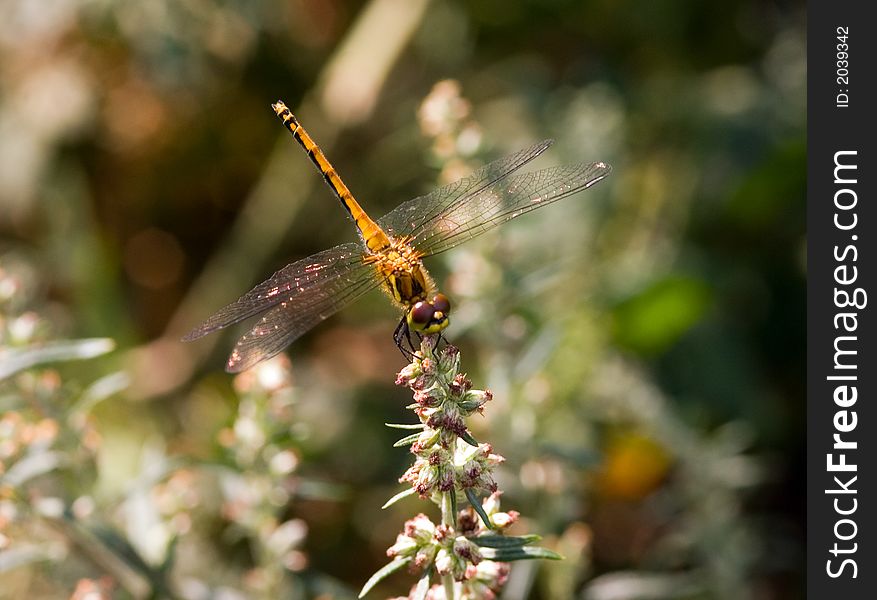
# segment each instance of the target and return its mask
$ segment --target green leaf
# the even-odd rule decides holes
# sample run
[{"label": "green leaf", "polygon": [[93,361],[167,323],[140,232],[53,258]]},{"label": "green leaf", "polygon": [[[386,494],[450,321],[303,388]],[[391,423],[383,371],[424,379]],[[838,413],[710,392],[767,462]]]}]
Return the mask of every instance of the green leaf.
[{"label": "green leaf", "polygon": [[387,577],[406,566],[412,561],[412,557],[404,557],[395,559],[374,573],[365,584],[359,594],[358,598],[364,597],[374,586]]},{"label": "green leaf", "polygon": [[409,487],[390,498],[382,507],[382,509],[386,509],[400,500],[415,493],[414,487]]},{"label": "green leaf", "polygon": [[410,445],[414,442],[420,437],[421,433],[414,433],[400,439],[394,443],[393,447],[400,447]]},{"label": "green leaf", "polygon": [[495,549],[518,548],[541,540],[541,536],[533,534],[529,535],[514,537],[490,534],[473,537],[468,539],[482,547],[495,548]]},{"label": "green leaf", "polygon": [[82,393],[70,412],[72,415],[83,415],[88,413],[100,402],[126,389],[130,384],[130,375],[124,372],[116,372],[99,379],[93,383]]},{"label": "green leaf", "polygon": [[115,347],[114,340],[107,338],[92,338],[90,339],[68,340],[51,342],[20,348],[6,350],[0,361],[0,380],[4,379],[15,373],[41,364],[92,358],[112,351]]},{"label": "green leaf", "polygon": [[483,548],[481,551],[483,558],[500,562],[511,562],[521,560],[537,559],[564,560],[563,556],[551,550],[542,547],[534,546],[525,546],[514,548]]},{"label": "green leaf", "polygon": [[474,510],[477,512],[485,526],[489,529],[494,530],[495,528],[491,522],[481,503],[471,488],[466,488],[464,491],[467,498]]},{"label": "green leaf", "polygon": [[0,482],[13,488],[18,487],[31,480],[54,470],[64,464],[65,460],[63,453],[43,450],[25,455],[22,459],[14,463],[12,467],[0,478]]},{"label": "green leaf", "polygon": [[399,424],[385,423],[385,426],[396,429],[422,429],[426,426],[422,423],[408,424]]},{"label": "green leaf", "polygon": [[459,436],[463,441],[472,446],[477,447],[479,444],[467,429],[463,434]]}]

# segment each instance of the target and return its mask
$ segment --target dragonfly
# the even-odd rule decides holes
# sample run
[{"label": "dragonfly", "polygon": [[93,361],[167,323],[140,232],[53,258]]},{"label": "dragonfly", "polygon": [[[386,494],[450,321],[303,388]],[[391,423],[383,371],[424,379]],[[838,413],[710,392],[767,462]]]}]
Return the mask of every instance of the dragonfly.
[{"label": "dragonfly", "polygon": [[[241,372],[279,353],[306,332],[374,288],[381,287],[403,312],[392,339],[405,356],[412,354],[411,332],[419,336],[441,334],[450,324],[451,303],[447,296],[439,292],[422,259],[445,252],[507,221],[588,188],[605,178],[612,168],[604,162],[579,163],[519,174],[518,170],[547,150],[553,141],[546,140],[487,164],[467,177],[406,202],[375,221],[363,209],[313,139],[281,100],[271,107],[325,179],[354,223],[360,241],[341,244],[285,266],[234,302],[219,310],[182,339],[188,342],[261,314],[253,328],[238,340],[227,361],[226,372]],[[402,346],[407,338],[409,351]]]}]

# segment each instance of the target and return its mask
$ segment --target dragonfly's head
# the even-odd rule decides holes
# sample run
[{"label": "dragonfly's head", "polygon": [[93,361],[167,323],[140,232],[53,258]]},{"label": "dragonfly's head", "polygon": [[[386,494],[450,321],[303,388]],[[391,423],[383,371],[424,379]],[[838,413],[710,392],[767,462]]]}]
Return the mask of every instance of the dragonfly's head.
[{"label": "dragonfly's head", "polygon": [[411,307],[408,312],[406,318],[408,326],[411,330],[423,334],[434,334],[439,332],[446,328],[449,323],[450,301],[445,295],[438,293],[433,298],[431,302],[423,301],[418,302]]}]

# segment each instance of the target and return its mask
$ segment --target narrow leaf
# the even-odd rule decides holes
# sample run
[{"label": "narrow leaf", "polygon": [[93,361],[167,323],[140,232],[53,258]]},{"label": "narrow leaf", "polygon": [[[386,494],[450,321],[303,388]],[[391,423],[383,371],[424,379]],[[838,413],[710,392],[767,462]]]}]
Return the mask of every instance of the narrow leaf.
[{"label": "narrow leaf", "polygon": [[432,572],[432,568],[426,570],[419,580],[416,588],[412,597],[412,600],[426,600],[429,591]]},{"label": "narrow leaf", "polygon": [[414,442],[420,437],[421,433],[414,433],[400,439],[394,443],[393,447],[400,447],[410,445]]},{"label": "narrow leaf", "polygon": [[467,429],[463,434],[459,436],[463,441],[472,446],[477,447],[479,444]]},{"label": "narrow leaf", "polygon": [[76,415],[82,415],[91,411],[98,403],[127,388],[130,383],[130,376],[124,372],[116,372],[99,379],[90,385],[81,395],[69,413]]},{"label": "narrow leaf", "polygon": [[484,548],[480,551],[485,558],[501,562],[509,562],[521,560],[538,559],[563,560],[563,556],[551,550],[542,547],[534,546],[525,546],[516,548]]},{"label": "narrow leaf", "polygon": [[407,424],[401,424],[385,423],[385,426],[396,429],[423,429],[425,425],[423,423]]},{"label": "narrow leaf", "polygon": [[364,597],[374,586],[387,577],[406,566],[411,562],[412,558],[410,556],[405,558],[399,558],[395,559],[374,573],[365,584],[359,594],[358,598]]},{"label": "narrow leaf", "polygon": [[533,534],[515,537],[489,534],[468,538],[473,542],[482,547],[499,549],[508,548],[517,548],[531,544],[540,540],[541,536]]},{"label": "narrow leaf", "polygon": [[0,356],[0,380],[20,371],[42,364],[72,360],[93,358],[111,351],[115,348],[114,340],[107,338],[92,338],[86,339],[57,341],[21,348],[6,350]]},{"label": "narrow leaf", "polygon": [[464,490],[467,498],[473,508],[480,517],[485,526],[489,529],[494,530],[495,528],[491,522],[480,501],[475,494],[475,493],[471,488],[467,488]]},{"label": "narrow leaf", "polygon": [[393,496],[382,506],[382,510],[387,508],[394,504],[398,501],[402,499],[415,493],[415,489],[413,487],[409,487]]},{"label": "narrow leaf", "polygon": [[0,479],[3,484],[11,486],[13,489],[22,485],[26,482],[30,480],[50,472],[62,465],[64,461],[64,456],[61,452],[44,451],[40,451],[25,455],[25,457],[15,463]]}]

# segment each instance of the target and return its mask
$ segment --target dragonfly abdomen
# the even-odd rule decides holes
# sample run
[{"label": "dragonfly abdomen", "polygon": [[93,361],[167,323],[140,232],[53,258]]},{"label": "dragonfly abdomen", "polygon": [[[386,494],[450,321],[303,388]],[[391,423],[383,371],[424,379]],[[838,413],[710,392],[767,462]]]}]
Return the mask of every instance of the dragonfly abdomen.
[{"label": "dragonfly abdomen", "polygon": [[339,199],[344,207],[353,219],[364,242],[371,251],[378,251],[390,246],[390,240],[384,231],[368,216],[355,199],[335,169],[315,142],[288,108],[281,100],[271,106],[285,126],[305,151],[307,155],[320,172],[326,182]]}]

